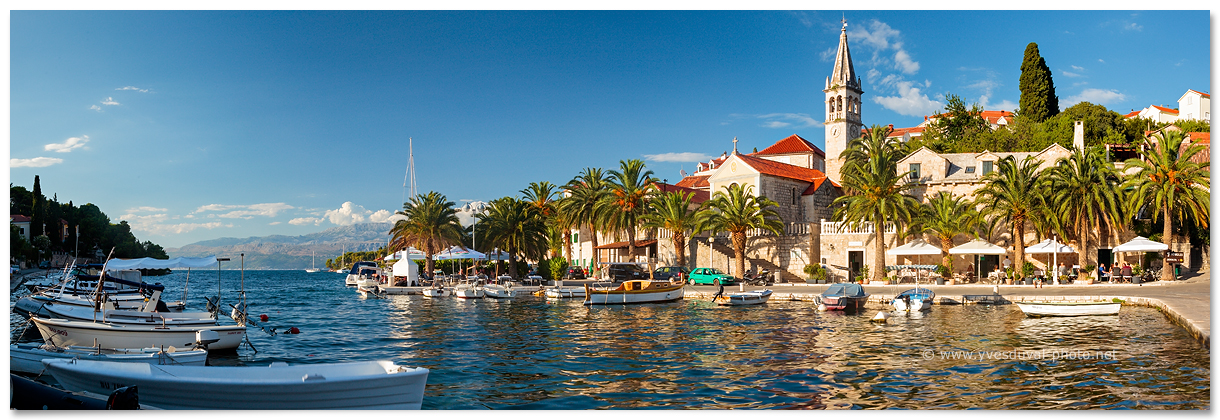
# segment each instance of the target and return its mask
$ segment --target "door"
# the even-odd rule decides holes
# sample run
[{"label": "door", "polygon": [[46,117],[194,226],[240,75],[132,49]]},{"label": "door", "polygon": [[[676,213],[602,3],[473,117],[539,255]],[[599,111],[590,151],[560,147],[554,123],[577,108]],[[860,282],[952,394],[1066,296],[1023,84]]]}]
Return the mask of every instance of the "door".
[{"label": "door", "polygon": [[864,264],[864,251],[848,251],[848,277],[845,281],[849,282],[854,281],[855,278],[860,275]]},{"label": "door", "polygon": [[[1112,270],[1113,260],[1112,262],[1113,254],[1111,249],[1103,249],[1099,248],[1097,252],[1097,265],[1105,264],[1107,268],[1107,272]],[[1083,265],[1082,268],[1083,271]]]}]

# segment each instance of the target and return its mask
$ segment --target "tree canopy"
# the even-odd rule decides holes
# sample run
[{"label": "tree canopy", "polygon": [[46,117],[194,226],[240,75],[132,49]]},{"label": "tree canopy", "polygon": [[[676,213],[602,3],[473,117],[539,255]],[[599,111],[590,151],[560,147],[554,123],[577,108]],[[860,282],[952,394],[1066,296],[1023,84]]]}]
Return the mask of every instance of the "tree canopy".
[{"label": "tree canopy", "polygon": [[1021,65],[1021,75],[1019,81],[1019,89],[1021,93],[1019,101],[1019,114],[1035,122],[1043,122],[1059,113],[1059,105],[1051,72],[1044,59],[1040,54],[1036,43],[1031,42],[1026,47],[1023,61]]}]

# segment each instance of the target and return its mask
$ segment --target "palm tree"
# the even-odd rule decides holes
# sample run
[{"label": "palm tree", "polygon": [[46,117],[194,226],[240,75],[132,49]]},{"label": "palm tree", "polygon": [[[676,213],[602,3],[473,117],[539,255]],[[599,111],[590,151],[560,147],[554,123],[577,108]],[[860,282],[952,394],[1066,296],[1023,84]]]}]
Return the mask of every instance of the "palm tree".
[{"label": "palm tree", "polygon": [[1119,179],[1112,163],[1107,160],[1101,147],[1091,147],[1084,150],[1075,149],[1071,155],[1058,160],[1055,167],[1049,168],[1046,178],[1050,194],[1049,201],[1051,211],[1059,216],[1074,229],[1073,235],[1078,239],[1078,254],[1081,268],[1094,264],[1088,249],[1091,232],[1100,232],[1103,226],[1111,230],[1124,228],[1120,221],[1123,217],[1123,202],[1119,184]]},{"label": "palm tree", "polygon": [[[1131,159],[1126,162],[1126,167],[1136,169],[1124,182],[1123,187],[1130,190],[1128,209],[1135,210],[1145,208],[1154,211],[1153,220],[1163,221],[1162,241],[1170,245],[1174,220],[1193,220],[1201,227],[1207,227],[1209,222],[1210,188],[1210,171],[1207,163],[1192,162],[1191,158],[1204,150],[1201,144],[1194,144],[1182,149],[1184,138],[1180,131],[1164,131],[1144,140],[1143,159]],[[1175,278],[1171,264],[1163,264],[1160,280],[1167,281]]]},{"label": "palm tree", "polygon": [[939,239],[942,252],[942,266],[952,270],[952,260],[948,250],[953,247],[953,238],[960,234],[965,234],[973,232],[978,224],[978,214],[973,203],[969,202],[964,196],[958,196],[946,191],[940,191],[927,202],[919,216],[921,227],[921,233],[931,233]]},{"label": "palm tree", "polygon": [[460,224],[454,203],[447,200],[446,196],[431,190],[426,194],[417,195],[404,204],[404,210],[396,212],[407,218],[397,221],[390,231],[391,239],[389,249],[400,250],[412,245],[424,253],[426,260],[426,272],[431,274],[435,267],[433,255],[450,246],[462,244],[464,230]]},{"label": "palm tree", "polygon": [[[552,241],[551,248],[557,248],[557,246],[562,239],[566,239],[570,242],[570,232],[564,232],[560,226],[551,226],[553,222],[552,218],[556,215],[557,211],[555,202],[559,195],[558,187],[546,181],[540,182],[531,182],[526,189],[520,190],[523,195],[523,200],[527,202],[533,207],[536,214],[544,219],[544,223],[551,227],[562,238]],[[569,251],[567,254],[570,258],[570,247],[568,247]]]},{"label": "palm tree", "polygon": [[509,254],[509,275],[514,278],[518,278],[516,263],[518,256],[528,259],[540,259],[547,249],[546,226],[536,209],[528,202],[512,197],[503,197],[490,202],[486,212],[475,216],[480,219],[476,226],[479,237],[488,239],[479,242],[487,249],[498,247]]},{"label": "palm tree", "polygon": [[585,168],[581,173],[570,181],[566,186],[569,196],[558,203],[558,209],[575,226],[587,227],[590,232],[593,251],[591,268],[596,268],[598,260],[597,252],[598,240],[597,232],[601,225],[602,220],[600,203],[606,193],[606,180],[601,168]]},{"label": "palm tree", "polygon": [[729,231],[734,250],[736,271],[733,275],[740,278],[745,272],[746,232],[750,229],[765,229],[782,236],[784,226],[776,210],[778,204],[768,198],[754,195],[752,185],[745,187],[734,183],[725,187],[723,191],[717,191],[711,200],[704,203],[697,216],[695,231],[700,232],[708,231],[713,232]]},{"label": "palm tree", "polygon": [[681,191],[672,191],[660,195],[650,203],[650,212],[643,217],[643,226],[649,228],[659,228],[669,230],[672,234],[672,242],[677,255],[677,266],[686,267],[686,257],[687,235],[688,231],[693,231],[696,227],[696,221],[697,209],[691,209],[694,192],[688,194]]},{"label": "palm tree", "polygon": [[919,184],[907,178],[907,172],[897,173],[897,162],[907,155],[906,145],[897,139],[886,139],[888,129],[875,125],[865,135],[851,141],[844,153],[841,184],[846,194],[833,200],[832,205],[839,206],[834,212],[835,219],[856,224],[868,222],[873,224],[875,235],[875,248],[873,268],[870,272],[870,281],[880,281],[884,273],[885,244],[884,231],[887,222],[893,222],[899,225],[913,221],[919,210],[919,203],[910,193]]},{"label": "palm tree", "polygon": [[608,228],[619,231],[625,231],[628,239],[628,252],[629,258],[633,258],[635,254],[635,237],[640,218],[648,211],[648,202],[655,188],[654,181],[651,177],[653,172],[645,169],[645,164],[642,160],[632,159],[625,161],[620,161],[620,170],[610,170],[607,182],[608,192],[603,198],[601,204],[605,210],[603,214]]},{"label": "palm tree", "polygon": [[996,171],[986,174],[983,179],[985,186],[976,191],[976,201],[983,204],[981,212],[986,215],[1006,221],[1011,229],[1015,258],[1015,267],[1020,273],[1025,261],[1025,246],[1024,239],[1026,223],[1042,214],[1046,213],[1045,189],[1038,175],[1039,160],[1027,155],[1019,164],[1012,155],[999,160]]}]

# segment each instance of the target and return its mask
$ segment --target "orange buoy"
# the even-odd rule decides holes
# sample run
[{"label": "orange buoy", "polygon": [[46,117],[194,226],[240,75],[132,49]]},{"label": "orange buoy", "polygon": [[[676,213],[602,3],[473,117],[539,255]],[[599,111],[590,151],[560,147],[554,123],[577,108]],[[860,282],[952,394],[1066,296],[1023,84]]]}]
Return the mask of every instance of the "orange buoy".
[{"label": "orange buoy", "polygon": [[289,334],[299,334],[300,332],[298,328],[296,327],[291,327],[288,331]]},{"label": "orange buoy", "polygon": [[266,314],[262,314],[259,316],[260,320],[260,321],[264,322],[268,321],[269,318],[268,317]]}]

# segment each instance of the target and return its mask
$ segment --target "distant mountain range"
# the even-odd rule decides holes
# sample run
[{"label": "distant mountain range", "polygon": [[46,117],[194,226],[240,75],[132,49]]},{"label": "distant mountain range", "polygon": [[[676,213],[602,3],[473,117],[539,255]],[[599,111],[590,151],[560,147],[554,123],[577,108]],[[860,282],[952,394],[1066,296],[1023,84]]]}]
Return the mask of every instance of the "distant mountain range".
[{"label": "distant mountain range", "polygon": [[[239,268],[240,254],[245,253],[244,263],[245,269],[305,269],[313,266],[324,268],[326,260],[339,257],[345,251],[372,251],[385,246],[390,238],[388,233],[394,224],[388,223],[364,223],[330,228],[320,232],[297,236],[274,235],[261,237],[235,238],[228,237],[197,242],[178,248],[166,248],[169,257],[201,257],[214,255],[223,258],[231,258],[231,262],[223,264],[223,268]],[[458,209],[458,219],[467,227],[473,220],[473,214],[484,212],[488,204],[479,200],[465,204]]]},{"label": "distant mountain range", "polygon": [[316,266],[322,269],[326,260],[339,257],[344,251],[371,251],[386,246],[392,223],[364,223],[326,229],[321,232],[297,236],[274,235],[262,237],[234,238],[229,237],[197,242],[178,248],[166,248],[169,257],[200,257],[213,255],[233,259],[224,268],[238,268],[240,253],[245,253],[244,264],[246,269],[305,269],[311,267],[311,259],[316,257]]}]

